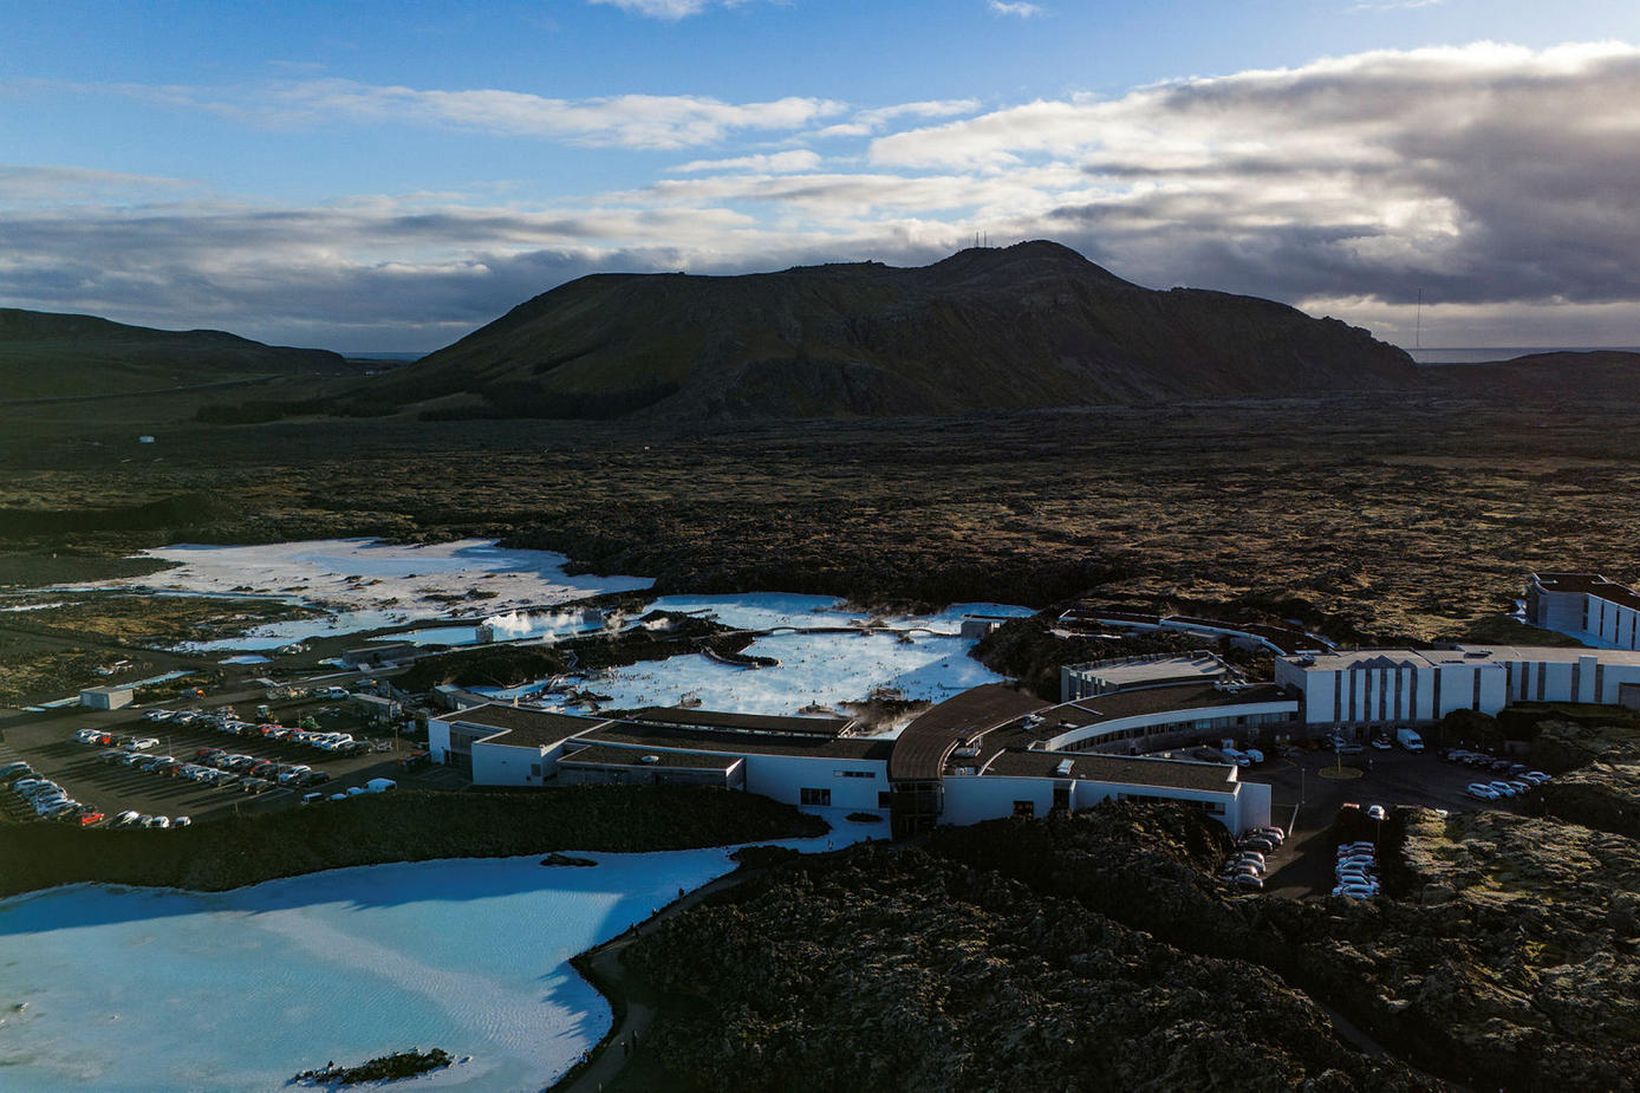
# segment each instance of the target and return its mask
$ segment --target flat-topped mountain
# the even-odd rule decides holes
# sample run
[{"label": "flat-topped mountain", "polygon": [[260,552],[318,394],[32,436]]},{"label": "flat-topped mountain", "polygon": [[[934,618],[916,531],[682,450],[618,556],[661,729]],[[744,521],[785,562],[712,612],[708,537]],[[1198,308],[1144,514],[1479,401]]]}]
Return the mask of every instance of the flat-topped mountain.
[{"label": "flat-topped mountain", "polygon": [[216,330],[170,331],[121,324],[97,317],[0,308],[0,399],[108,395],[195,385],[269,374],[347,373],[352,371],[340,355],[321,350],[274,347]]},{"label": "flat-topped mountain", "polygon": [[613,417],[636,413],[687,418],[899,416],[1194,398],[1299,395],[1389,387],[1415,381],[1415,366],[1405,353],[1337,320],[1317,319],[1273,301],[1195,289],[1151,290],[1122,280],[1064,246],[1039,240],[1002,249],[969,249],[926,267],[898,268],[872,263],[826,265],[739,276],[603,274],[580,278],[528,301],[489,325],[369,388],[371,398],[451,416]]}]

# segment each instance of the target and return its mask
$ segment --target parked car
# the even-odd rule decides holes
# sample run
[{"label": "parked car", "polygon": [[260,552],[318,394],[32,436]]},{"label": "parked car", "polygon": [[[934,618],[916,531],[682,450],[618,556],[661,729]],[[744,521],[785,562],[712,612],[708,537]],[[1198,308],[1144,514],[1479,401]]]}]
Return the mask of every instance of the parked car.
[{"label": "parked car", "polygon": [[158,747],[160,742],[157,738],[149,737],[133,738],[126,746],[133,750],[145,751]]},{"label": "parked car", "polygon": [[1383,821],[1387,819],[1387,813],[1383,806],[1376,804],[1369,806],[1367,812],[1368,818],[1377,821]]},{"label": "parked car", "polygon": [[1380,735],[1374,735],[1370,742],[1371,747],[1376,750],[1393,750],[1393,745],[1387,737]]},{"label": "parked car", "polygon": [[1465,791],[1468,796],[1485,801],[1496,801],[1501,795],[1489,785],[1482,783],[1472,783],[1467,786]]},{"label": "parked car", "polygon": [[140,814],[133,810],[128,810],[120,813],[115,817],[110,826],[121,827],[130,826],[136,823],[140,820]]},{"label": "parked car", "polygon": [[1235,887],[1257,891],[1261,891],[1265,887],[1262,878],[1242,874],[1232,878],[1230,883]]},{"label": "parked car", "polygon": [[1487,784],[1501,797],[1511,798],[1516,796],[1516,791],[1507,782],[1500,780],[1495,780]]},{"label": "parked car", "polygon": [[191,817],[185,815],[174,818],[171,824],[172,828],[178,828],[191,826]]},{"label": "parked car", "polygon": [[1544,784],[1552,780],[1551,776],[1545,772],[1534,770],[1529,770],[1522,774],[1521,778],[1535,786]]},{"label": "parked car", "polygon": [[1524,795],[1530,792],[1535,784],[1520,780],[1514,779],[1506,783],[1515,791],[1517,795]]}]

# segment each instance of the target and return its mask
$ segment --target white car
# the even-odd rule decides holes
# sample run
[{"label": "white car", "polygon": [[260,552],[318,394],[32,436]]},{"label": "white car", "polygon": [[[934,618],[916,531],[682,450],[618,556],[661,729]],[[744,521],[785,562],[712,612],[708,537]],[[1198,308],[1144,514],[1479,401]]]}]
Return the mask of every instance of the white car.
[{"label": "white car", "polygon": [[1382,821],[1387,819],[1387,813],[1383,806],[1375,804],[1368,808],[1367,813],[1368,818],[1377,821]]},{"label": "white car", "polygon": [[173,715],[172,711],[164,709],[155,709],[146,712],[144,715],[145,719],[151,722],[164,722],[170,720]]},{"label": "white car", "polygon": [[1520,775],[1521,779],[1533,785],[1542,785],[1552,780],[1551,776],[1545,772],[1534,770],[1529,770]]},{"label": "white car", "polygon": [[1486,784],[1501,797],[1511,798],[1516,796],[1516,792],[1512,786],[1506,781],[1498,780]]},{"label": "white car", "polygon": [[1471,783],[1466,788],[1466,793],[1470,796],[1481,800],[1494,801],[1499,799],[1500,794],[1488,784],[1480,783]]},{"label": "white car", "polygon": [[131,741],[126,747],[132,750],[149,750],[158,746],[160,742],[157,738],[138,738]]},{"label": "white car", "polygon": [[114,818],[110,825],[114,827],[120,827],[129,826],[137,822],[140,818],[140,814],[135,811],[128,810],[120,813]]},{"label": "white car", "polygon": [[178,816],[171,823],[172,828],[178,828],[191,826],[191,817],[187,816]]}]

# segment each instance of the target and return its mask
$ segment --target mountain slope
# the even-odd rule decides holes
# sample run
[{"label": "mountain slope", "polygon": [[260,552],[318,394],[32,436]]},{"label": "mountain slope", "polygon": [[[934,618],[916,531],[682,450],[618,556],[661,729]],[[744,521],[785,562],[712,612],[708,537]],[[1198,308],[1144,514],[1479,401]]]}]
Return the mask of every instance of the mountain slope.
[{"label": "mountain slope", "polygon": [[643,410],[672,417],[892,416],[1191,398],[1318,393],[1412,383],[1415,369],[1406,354],[1336,320],[1319,320],[1272,301],[1199,290],[1154,291],[1123,281],[1067,248],[1045,241],[998,249],[969,249],[925,268],[893,268],[874,263],[805,267],[748,276],[594,275],[560,286],[373,387],[370,395],[401,405],[433,401],[438,413],[486,416],[611,417]]},{"label": "mountain slope", "polygon": [[0,308],[0,398],[28,398],[117,394],[201,384],[266,374],[341,373],[350,371],[343,357],[328,351],[274,347],[215,330],[167,331],[122,324],[95,317]]}]

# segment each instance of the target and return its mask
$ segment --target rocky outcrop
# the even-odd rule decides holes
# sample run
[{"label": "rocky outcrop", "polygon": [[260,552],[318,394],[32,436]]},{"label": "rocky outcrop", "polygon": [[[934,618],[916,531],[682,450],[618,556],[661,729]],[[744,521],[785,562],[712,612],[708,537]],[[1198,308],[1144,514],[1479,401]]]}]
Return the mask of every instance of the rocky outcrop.
[{"label": "rocky outcrop", "polygon": [[[859,849],[827,863],[805,861],[776,870],[731,902],[695,908],[635,948],[634,966],[668,993],[660,1050],[694,1087],[772,1088],[777,1076],[822,1071],[864,1088],[1085,1088],[1227,1084],[1395,1085],[1448,1080],[1476,1088],[1632,1089],[1640,1066],[1640,974],[1634,930],[1640,915],[1640,847],[1631,839],[1554,820],[1491,812],[1444,818],[1433,812],[1403,809],[1386,828],[1391,897],[1364,903],[1229,895],[1212,880],[1228,841],[1221,827],[1187,808],[1118,804],[1051,821],[1004,821],[938,831],[923,850]],[[1342,1049],[1327,1013],[1339,1014],[1397,1061],[1370,1062]]]},{"label": "rocky outcrop", "polygon": [[1269,973],[1245,962],[1187,954],[1065,899],[1045,897],[1023,883],[922,851],[867,846],[831,862],[803,862],[744,886],[733,901],[694,908],[634,947],[629,966],[672,998],[647,1047],[681,1086],[698,1089],[819,1090],[1187,1089],[1248,1086],[1326,1089],[1417,1088],[1421,1080],[1396,1063],[1365,1058],[1338,1041],[1323,1010]]}]

